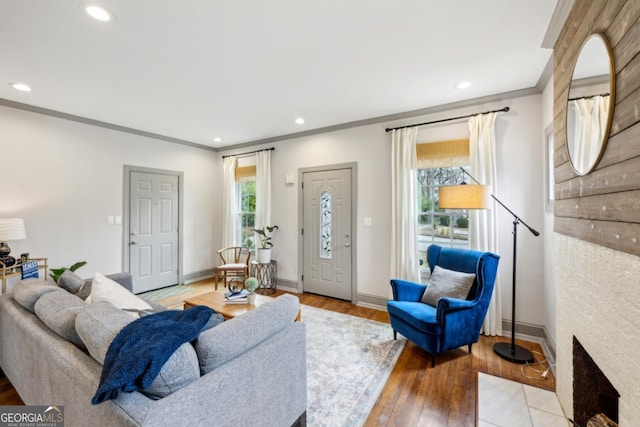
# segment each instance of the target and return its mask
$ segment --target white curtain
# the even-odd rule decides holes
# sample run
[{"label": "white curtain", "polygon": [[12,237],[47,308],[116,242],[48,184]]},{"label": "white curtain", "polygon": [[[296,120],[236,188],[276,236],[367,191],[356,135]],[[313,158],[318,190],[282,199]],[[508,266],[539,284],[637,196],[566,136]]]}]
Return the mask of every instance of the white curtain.
[{"label": "white curtain", "polygon": [[575,108],[574,125],[574,137],[576,142],[572,151],[572,160],[577,170],[581,172],[586,172],[596,161],[600,153],[600,144],[602,140],[606,126],[609,97],[599,95],[591,98],[574,100],[569,105],[573,104]]},{"label": "white curtain", "polygon": [[271,150],[265,150],[256,152],[256,203],[255,224],[255,228],[261,228],[272,225],[271,222]]},{"label": "white curtain", "polygon": [[222,208],[223,212],[222,219],[222,247],[234,246],[237,244],[235,232],[237,228],[236,225],[238,220],[237,201],[235,175],[235,171],[237,164],[237,159],[233,156],[223,158],[223,177]]},{"label": "white curtain", "polygon": [[392,131],[392,151],[391,155],[392,163],[391,167],[392,177],[392,230],[391,253],[391,277],[416,282],[420,279],[419,273],[417,235],[417,205],[416,146],[417,128],[413,127]]},{"label": "white curtain", "polygon": [[[497,184],[495,146],[495,132],[494,125],[496,117],[496,112],[472,116],[469,120],[470,144],[470,174],[482,184],[491,186],[493,194],[497,194]],[[469,210],[470,224],[470,244],[472,249],[498,253],[497,210],[494,203],[494,208],[486,210]],[[502,334],[502,320],[501,291],[499,277],[496,278],[493,294],[483,326],[484,334],[493,336]]]}]

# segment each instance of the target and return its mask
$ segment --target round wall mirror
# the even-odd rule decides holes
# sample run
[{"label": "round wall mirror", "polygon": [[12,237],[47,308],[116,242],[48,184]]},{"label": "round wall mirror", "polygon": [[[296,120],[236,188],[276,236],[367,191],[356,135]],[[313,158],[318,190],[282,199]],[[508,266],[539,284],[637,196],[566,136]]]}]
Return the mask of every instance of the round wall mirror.
[{"label": "round wall mirror", "polygon": [[608,139],[612,120],[615,91],[615,73],[613,55],[610,45],[603,35],[596,33],[589,36],[581,47],[572,75],[569,92],[567,107],[566,127],[567,145],[571,165],[578,175],[585,175],[593,170],[602,156]]}]

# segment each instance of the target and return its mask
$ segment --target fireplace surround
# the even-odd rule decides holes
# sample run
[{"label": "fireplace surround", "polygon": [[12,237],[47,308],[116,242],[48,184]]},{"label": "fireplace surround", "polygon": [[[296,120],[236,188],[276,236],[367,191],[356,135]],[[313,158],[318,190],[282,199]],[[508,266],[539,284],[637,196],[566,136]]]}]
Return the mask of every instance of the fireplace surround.
[{"label": "fireplace surround", "polygon": [[602,371],[597,365],[575,336],[573,336],[573,403],[574,421],[580,426],[587,426],[588,421],[598,414],[604,414],[618,424],[618,402],[620,395]]}]

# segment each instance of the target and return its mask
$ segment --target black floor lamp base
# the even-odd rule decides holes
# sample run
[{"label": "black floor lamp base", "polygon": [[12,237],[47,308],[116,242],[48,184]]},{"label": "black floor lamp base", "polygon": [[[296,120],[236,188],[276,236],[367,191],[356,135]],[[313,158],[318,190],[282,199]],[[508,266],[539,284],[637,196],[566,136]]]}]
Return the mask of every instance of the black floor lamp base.
[{"label": "black floor lamp base", "polygon": [[528,350],[522,347],[515,345],[512,347],[511,343],[503,342],[494,344],[494,352],[503,358],[512,362],[521,363],[530,363],[534,361],[534,357],[532,353]]}]

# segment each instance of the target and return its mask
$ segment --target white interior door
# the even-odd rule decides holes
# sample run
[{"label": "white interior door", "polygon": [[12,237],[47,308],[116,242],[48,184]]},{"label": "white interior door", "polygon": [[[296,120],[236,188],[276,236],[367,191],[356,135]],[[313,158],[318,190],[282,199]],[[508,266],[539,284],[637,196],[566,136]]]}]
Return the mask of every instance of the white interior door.
[{"label": "white interior door", "polygon": [[352,275],[351,184],[351,169],[332,170],[303,173],[303,280],[303,291],[352,301]]},{"label": "white interior door", "polygon": [[176,284],[178,283],[178,218],[179,206],[178,176],[138,172],[131,172],[130,186],[129,221],[129,252],[130,260],[129,265],[133,283],[133,292],[138,293]]}]

